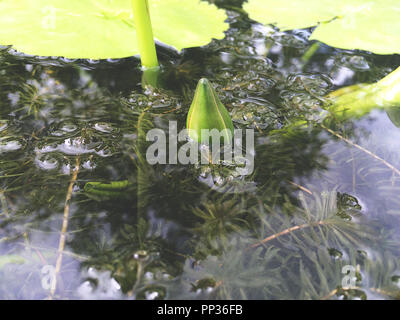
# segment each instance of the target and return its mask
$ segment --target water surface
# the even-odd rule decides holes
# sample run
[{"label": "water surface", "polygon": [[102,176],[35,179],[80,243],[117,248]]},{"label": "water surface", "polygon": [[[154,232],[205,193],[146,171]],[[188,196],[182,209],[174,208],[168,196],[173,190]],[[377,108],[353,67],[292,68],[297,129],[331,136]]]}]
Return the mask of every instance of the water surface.
[{"label": "water surface", "polygon": [[[186,49],[181,54],[158,47],[164,84],[158,89],[143,89],[139,61],[135,58],[99,62],[25,56],[2,46],[0,51],[0,298],[5,299],[310,299],[390,299],[399,297],[399,254],[400,130],[391,120],[385,110],[375,110],[362,118],[339,122],[332,119],[329,128],[319,126],[317,118],[327,93],[342,86],[378,80],[400,65],[399,56],[379,56],[363,52],[339,50],[307,41],[311,29],[283,33],[251,22],[237,11],[229,11],[230,28],[224,40],[214,41],[205,47]],[[183,128],[196,84],[202,76],[210,79],[238,129],[254,129],[256,136],[255,171],[250,176],[236,177],[230,166],[159,165],[151,166],[141,161],[147,146],[141,136],[151,128],[168,128],[169,121],[177,121],[179,130]],[[127,186],[114,192],[93,194],[84,190],[85,183],[125,181]],[[58,267],[60,237],[65,212],[68,220],[62,264]],[[349,269],[355,276],[352,289],[342,289],[348,279]],[[315,119],[306,128],[294,125],[303,118]],[[315,44],[319,49],[305,62],[304,55]],[[50,287],[53,274],[57,274],[56,289]]]}]

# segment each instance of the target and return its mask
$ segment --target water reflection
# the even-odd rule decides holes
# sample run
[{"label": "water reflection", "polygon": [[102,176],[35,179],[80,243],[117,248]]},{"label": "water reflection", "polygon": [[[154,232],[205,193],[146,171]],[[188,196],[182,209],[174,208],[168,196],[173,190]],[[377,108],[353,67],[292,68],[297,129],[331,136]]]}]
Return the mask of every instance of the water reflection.
[{"label": "water reflection", "polygon": [[[371,280],[371,275],[381,275],[387,281],[372,285],[391,288],[389,279],[398,273],[398,265],[380,262],[398,260],[398,233],[394,227],[398,224],[398,175],[377,159],[318,126],[304,128],[293,125],[307,113],[310,117],[320,112],[326,93],[338,86],[379,79],[394,63],[371,55],[359,56],[322,45],[306,64],[302,59],[312,44],[306,41],[309,31],[288,33],[272,32],[251,24],[237,13],[230,14],[232,28],[224,41],[215,41],[206,47],[187,50],[180,56],[161,48],[165,88],[145,91],[141,88],[141,76],[136,58],[101,63],[29,58],[0,51],[0,99],[0,184],[0,298],[43,299],[50,297],[48,287],[58,255],[58,247],[68,185],[77,159],[80,165],[70,204],[67,240],[54,298],[106,299],[216,298],[324,298],[342,282],[341,267],[350,262],[361,266],[359,286]],[[196,80],[200,75],[212,78],[223,102],[231,112],[236,127],[256,129],[256,171],[250,176],[233,181],[240,192],[231,192],[219,187],[227,176],[221,168],[176,165],[152,166],[141,162],[146,145],[140,137],[148,128],[165,127],[169,120],[178,121],[178,127],[183,127]],[[388,109],[388,116],[383,112],[372,113],[359,120],[333,124],[331,129],[398,168],[398,129],[388,121],[397,122],[395,109]],[[90,194],[84,190],[85,183],[94,181],[106,183],[113,181],[127,181],[127,188]],[[365,288],[353,296],[371,295]],[[347,290],[337,296],[352,296]]]}]

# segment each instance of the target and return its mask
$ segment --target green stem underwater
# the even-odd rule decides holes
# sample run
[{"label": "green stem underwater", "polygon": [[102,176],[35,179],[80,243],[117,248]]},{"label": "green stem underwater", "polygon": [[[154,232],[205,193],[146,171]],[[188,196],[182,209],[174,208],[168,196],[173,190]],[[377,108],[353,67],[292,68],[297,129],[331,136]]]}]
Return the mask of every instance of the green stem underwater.
[{"label": "green stem underwater", "polygon": [[148,0],[132,0],[133,12],[137,35],[142,67],[147,68],[155,68],[159,66],[156,53],[155,45],[152,28],[149,9]]}]

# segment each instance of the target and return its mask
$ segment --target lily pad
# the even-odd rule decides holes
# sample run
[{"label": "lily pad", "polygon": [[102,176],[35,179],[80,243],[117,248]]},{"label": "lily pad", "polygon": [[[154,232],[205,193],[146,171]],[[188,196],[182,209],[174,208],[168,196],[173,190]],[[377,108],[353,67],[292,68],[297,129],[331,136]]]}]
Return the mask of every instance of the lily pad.
[{"label": "lily pad", "polygon": [[[43,56],[61,56],[73,59],[77,58],[96,59],[121,58],[139,54],[138,48],[131,0],[25,0],[0,0],[0,45],[11,45],[15,49],[27,54]],[[155,38],[161,42],[174,48],[179,51],[184,48],[205,45],[213,38],[220,39],[224,37],[224,32],[229,26],[224,22],[227,17],[225,12],[208,3],[197,0],[149,0],[150,9]]]},{"label": "lily pad", "polygon": [[289,0],[285,1],[271,0],[249,0],[244,6],[250,17],[255,20],[264,24],[274,24],[283,31],[317,26],[309,40],[318,40],[331,46],[349,50],[358,49],[369,51],[379,54],[392,54],[400,52],[400,1],[396,0]]}]

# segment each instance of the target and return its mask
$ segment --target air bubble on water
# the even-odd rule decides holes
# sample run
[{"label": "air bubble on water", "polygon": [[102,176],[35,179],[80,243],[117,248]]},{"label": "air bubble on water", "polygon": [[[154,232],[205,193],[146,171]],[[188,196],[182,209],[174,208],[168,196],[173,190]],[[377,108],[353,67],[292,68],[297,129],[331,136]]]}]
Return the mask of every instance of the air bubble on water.
[{"label": "air bubble on water", "polygon": [[91,64],[95,65],[100,63],[100,60],[92,59],[87,59],[87,61]]},{"label": "air bubble on water", "polygon": [[0,153],[14,151],[19,149],[23,146],[22,145],[19,141],[15,140],[1,140],[0,143]]},{"label": "air bubble on water", "polygon": [[231,175],[224,176],[218,175],[213,175],[212,173],[205,175],[199,175],[198,180],[212,189],[220,193],[232,193],[237,194],[247,192],[254,192],[257,190],[257,186],[255,182],[251,181],[245,181],[241,176],[235,177],[235,172],[232,172]]},{"label": "air bubble on water", "polygon": [[220,176],[216,176],[214,179],[214,183],[217,185],[223,185],[225,181],[225,179]]},{"label": "air bubble on water", "polygon": [[214,288],[212,287],[207,287],[205,290],[206,293],[209,294],[212,292],[213,292]]},{"label": "air bubble on water", "polygon": [[82,299],[88,299],[92,300],[99,299],[120,299],[122,295],[121,292],[121,287],[115,279],[111,277],[111,271],[99,271],[93,268],[89,268],[86,272],[83,272],[82,277],[85,278],[90,278],[96,281],[97,285],[96,286],[91,283],[91,281],[86,280],[78,287],[77,291],[77,295]]},{"label": "air bubble on water", "polygon": [[61,61],[66,63],[69,64],[77,61],[77,59],[71,59],[63,57],[60,57],[60,59]]},{"label": "air bubble on water", "polygon": [[103,122],[99,122],[94,125],[94,129],[101,132],[106,133],[111,133],[113,129],[111,125]]},{"label": "air bubble on water", "polygon": [[148,280],[153,280],[154,278],[154,274],[151,272],[146,272],[144,275],[144,277]]},{"label": "air bubble on water", "polygon": [[60,129],[65,132],[69,133],[74,131],[78,129],[77,125],[73,124],[64,124]]},{"label": "air bubble on water", "polygon": [[106,150],[103,149],[98,151],[95,153],[101,157],[109,157],[113,155],[113,154],[110,150],[106,149]]},{"label": "air bubble on water", "polygon": [[47,155],[38,155],[40,156],[36,157],[35,162],[38,167],[45,170],[51,170],[56,169],[59,165],[57,159],[50,157]]},{"label": "air bubble on water", "polygon": [[83,168],[88,170],[92,170],[96,168],[96,164],[93,162],[89,160],[87,161],[85,161],[82,165]]},{"label": "air bubble on water", "polygon": [[57,150],[57,144],[53,144],[51,145],[46,145],[39,149],[40,148],[36,148],[35,151],[39,153],[47,153],[52,152]]},{"label": "air bubble on water", "polygon": [[64,143],[58,146],[58,150],[66,154],[73,155],[89,153],[94,151],[94,149],[90,147],[83,142],[81,137],[76,137],[78,138],[73,138],[65,139]]},{"label": "air bubble on water", "polygon": [[63,174],[68,175],[71,173],[71,168],[70,164],[64,164],[62,167],[61,172],[62,170]]},{"label": "air bubble on water", "polygon": [[109,58],[105,60],[109,63],[116,63],[120,62],[121,59],[113,59]]},{"label": "air bubble on water", "polygon": [[145,294],[146,300],[155,300],[159,295],[159,293],[155,291],[151,292],[146,292]]},{"label": "air bubble on water", "polygon": [[55,136],[59,136],[58,137],[63,135],[66,133],[60,130],[56,130],[56,131],[51,132],[51,135]]},{"label": "air bubble on water", "polygon": [[234,62],[235,58],[232,54],[233,53],[227,52],[221,52],[220,55],[221,61],[226,64],[232,64]]},{"label": "air bubble on water", "polygon": [[160,300],[165,299],[166,294],[166,290],[164,287],[158,286],[154,286],[152,285],[141,291],[137,294],[137,299],[156,300]]}]

